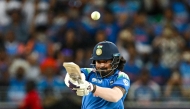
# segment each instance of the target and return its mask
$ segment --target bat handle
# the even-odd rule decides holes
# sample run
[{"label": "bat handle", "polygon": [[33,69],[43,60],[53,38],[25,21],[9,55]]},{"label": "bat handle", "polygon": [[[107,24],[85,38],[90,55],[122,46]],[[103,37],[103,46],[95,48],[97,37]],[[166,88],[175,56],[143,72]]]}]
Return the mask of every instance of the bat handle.
[{"label": "bat handle", "polygon": [[82,78],[79,77],[81,76],[75,75],[70,75],[70,79],[71,78],[76,81]]},{"label": "bat handle", "polygon": [[75,82],[76,80],[79,84],[82,83],[83,83],[80,76],[78,75],[70,75],[70,79],[71,77]]}]

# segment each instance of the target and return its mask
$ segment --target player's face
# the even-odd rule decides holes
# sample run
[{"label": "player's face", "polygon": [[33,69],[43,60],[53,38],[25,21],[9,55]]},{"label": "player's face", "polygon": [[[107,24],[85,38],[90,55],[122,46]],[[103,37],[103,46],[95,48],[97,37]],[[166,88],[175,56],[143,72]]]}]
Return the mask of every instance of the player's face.
[{"label": "player's face", "polygon": [[111,66],[111,64],[112,60],[97,60],[96,63],[96,69],[101,71],[101,74],[102,76],[105,75],[110,72]]}]

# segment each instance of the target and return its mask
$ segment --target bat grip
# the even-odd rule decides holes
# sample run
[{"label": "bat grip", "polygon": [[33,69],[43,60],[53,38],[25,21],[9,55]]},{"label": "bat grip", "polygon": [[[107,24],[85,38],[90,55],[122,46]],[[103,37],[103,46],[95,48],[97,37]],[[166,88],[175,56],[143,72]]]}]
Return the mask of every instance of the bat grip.
[{"label": "bat grip", "polygon": [[71,74],[70,77],[71,78],[75,81],[77,81],[79,83],[83,83],[80,76],[75,74]]},{"label": "bat grip", "polygon": [[70,75],[70,79],[71,78],[76,81],[77,81],[82,78],[79,77],[81,76],[76,75]]}]

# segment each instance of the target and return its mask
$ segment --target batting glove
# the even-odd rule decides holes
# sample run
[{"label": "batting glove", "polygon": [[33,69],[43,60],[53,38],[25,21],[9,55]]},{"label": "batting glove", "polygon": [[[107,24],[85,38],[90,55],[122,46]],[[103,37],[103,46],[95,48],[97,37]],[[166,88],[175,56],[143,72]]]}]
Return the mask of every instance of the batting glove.
[{"label": "batting glove", "polygon": [[91,83],[85,80],[85,76],[82,72],[81,77],[83,78],[79,81],[75,81],[71,78],[70,78],[69,74],[66,74],[65,80],[65,84],[70,88],[75,91],[77,92],[75,93],[79,96],[83,96],[87,95],[92,91],[94,93],[96,89],[96,85],[94,85]]},{"label": "batting glove", "polygon": [[67,87],[68,87],[72,90],[77,90],[75,89],[80,88],[79,85],[78,81],[72,80],[74,79],[70,78],[69,74],[67,73],[65,77],[65,80],[64,80]]}]

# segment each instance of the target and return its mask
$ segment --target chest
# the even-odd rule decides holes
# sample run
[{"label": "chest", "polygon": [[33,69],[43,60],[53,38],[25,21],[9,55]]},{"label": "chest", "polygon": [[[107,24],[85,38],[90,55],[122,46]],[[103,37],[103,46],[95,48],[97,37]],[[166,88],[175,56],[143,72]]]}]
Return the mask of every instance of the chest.
[{"label": "chest", "polygon": [[117,79],[117,77],[116,76],[112,76],[108,78],[97,78],[95,74],[93,74],[89,77],[88,81],[92,83],[93,84],[103,87],[111,87],[111,86]]}]

